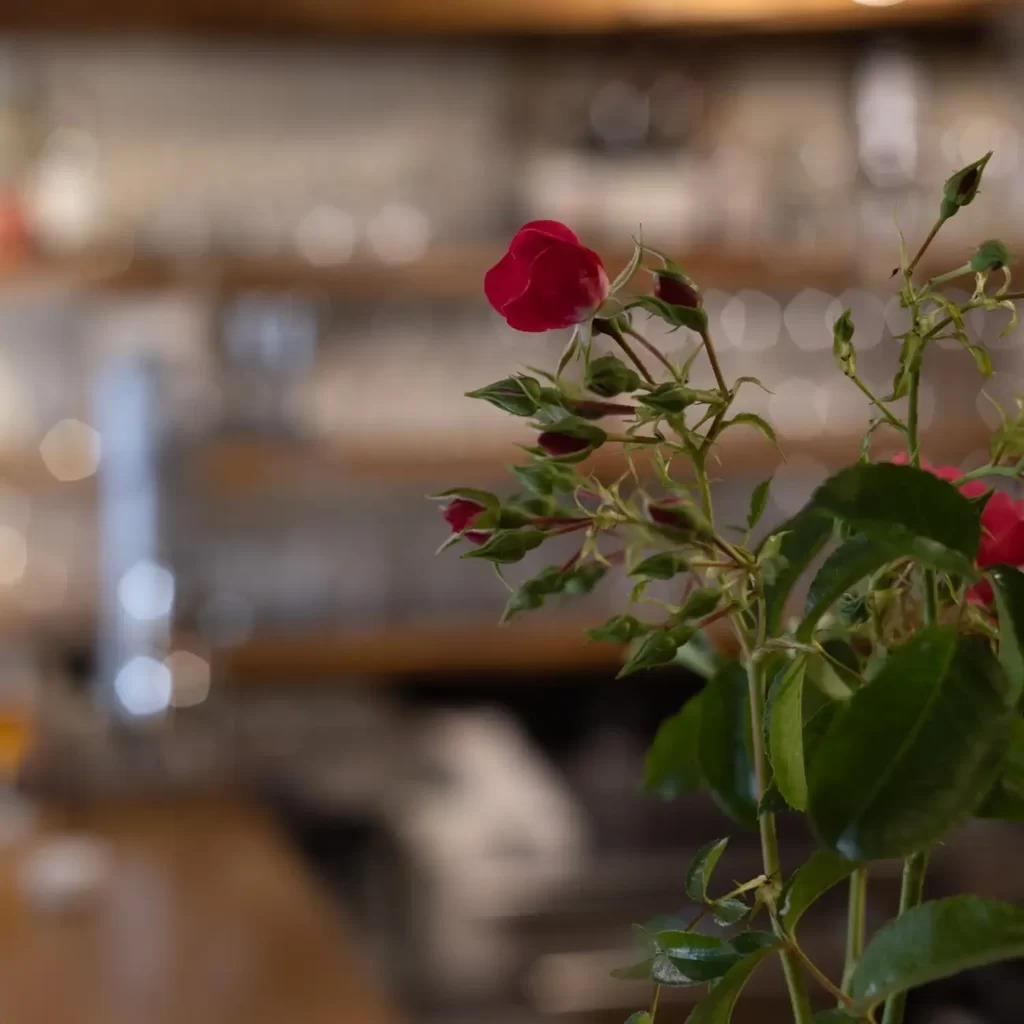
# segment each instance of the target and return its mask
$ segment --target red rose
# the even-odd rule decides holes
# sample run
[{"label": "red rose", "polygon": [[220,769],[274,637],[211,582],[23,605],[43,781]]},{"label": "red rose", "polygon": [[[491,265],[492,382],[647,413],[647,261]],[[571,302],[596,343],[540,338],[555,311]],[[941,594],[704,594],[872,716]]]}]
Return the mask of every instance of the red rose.
[{"label": "red rose", "polygon": [[[487,509],[481,504],[466,498],[456,498],[445,507],[442,513],[443,518],[450,526],[453,533],[461,534]],[[487,539],[489,534],[479,531],[471,531],[465,534],[466,539],[475,544],[483,544]]]},{"label": "red rose", "polygon": [[[997,564],[1006,564],[1017,567],[1024,566],[1024,501],[1015,502],[1004,492],[995,492],[986,504],[981,516],[982,534],[977,561],[979,567],[984,568]],[[934,467],[922,459],[921,468],[955,485],[963,475],[962,471],[953,466]],[[971,480],[959,486],[960,491],[968,498],[978,497],[988,489],[980,480]],[[969,596],[985,603],[990,602],[993,596],[990,584],[984,580],[971,590]],[[893,458],[894,463],[906,465],[909,461],[904,453]]]},{"label": "red rose", "polygon": [[609,281],[600,258],[595,252],[583,246],[569,228],[557,221],[534,221],[523,226],[511,241],[508,252],[485,276],[485,293],[492,306],[517,330],[534,333],[567,327],[589,319],[609,293]]}]

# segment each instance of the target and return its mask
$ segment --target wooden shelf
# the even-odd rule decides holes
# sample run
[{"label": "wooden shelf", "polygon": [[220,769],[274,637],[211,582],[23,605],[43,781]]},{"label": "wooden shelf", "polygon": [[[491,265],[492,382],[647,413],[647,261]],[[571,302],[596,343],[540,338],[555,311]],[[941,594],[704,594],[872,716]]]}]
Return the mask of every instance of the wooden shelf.
[{"label": "wooden shelf", "polygon": [[[338,447],[325,443],[224,439],[203,446],[192,455],[192,466],[205,493],[227,498],[266,493],[306,493],[332,479],[354,479],[380,485],[406,484],[425,487],[506,479],[504,466],[523,457],[516,445],[524,438],[511,437],[507,440],[457,449],[440,441],[428,447],[411,439],[405,446],[389,448]],[[720,462],[711,469],[717,478],[756,473],[763,476],[784,461],[778,451],[754,430],[736,430],[726,435],[717,447]],[[980,420],[939,425],[924,432],[922,444],[932,460],[957,461],[988,445],[990,431]],[[810,458],[832,470],[859,458],[860,433],[846,435],[780,436],[780,444],[787,457],[800,456]],[[626,470],[621,451],[614,445],[596,454],[590,465],[602,476],[613,479]],[[899,437],[887,428],[876,430],[873,450],[878,458],[903,450]],[[641,452],[634,457],[641,468],[645,463]]]},{"label": "wooden shelf", "polygon": [[[253,259],[231,256],[172,259],[101,249],[66,258],[0,265],[0,288],[55,286],[132,294],[181,289],[202,292],[222,298],[245,292],[290,292],[350,301],[378,302],[396,299],[483,300],[483,275],[505,252],[505,242],[438,245],[417,261],[390,264],[367,257],[327,267],[316,267],[297,258]],[[895,241],[866,255],[835,248],[750,247],[703,245],[685,248],[669,247],[671,253],[704,287],[731,290],[747,288],[783,292],[812,288],[838,293],[852,286],[877,287],[888,293],[895,291],[888,270],[897,259]],[[972,250],[969,246],[940,246],[933,246],[921,266],[920,280],[963,262]],[[628,263],[632,249],[596,244],[611,276]],[[647,289],[650,279],[642,273],[634,278],[637,289]]]},{"label": "wooden shelf", "polygon": [[[504,244],[464,244],[434,247],[423,259],[407,263],[389,264],[367,258],[329,267],[315,267],[297,259],[249,260],[242,258],[204,259],[181,261],[105,253],[86,255],[53,268],[79,272],[90,286],[107,291],[142,292],[173,288],[197,288],[228,295],[244,291],[284,291],[323,294],[338,299],[369,300],[422,297],[455,299],[483,297],[483,275],[505,252]],[[812,287],[841,290],[860,276],[851,257],[830,251],[729,249],[718,246],[700,246],[673,254],[705,287],[781,289]],[[604,247],[601,254],[612,275],[629,261],[631,250]]]},{"label": "wooden shelf", "polygon": [[264,635],[218,656],[215,672],[227,683],[286,683],[294,681],[336,682],[340,676],[374,679],[446,673],[469,682],[479,681],[479,673],[573,670],[593,669],[615,671],[622,660],[622,650],[614,645],[589,643],[584,631],[601,623],[600,612],[591,617],[556,615],[529,617],[501,626],[492,621],[423,623],[351,633],[296,633]]},{"label": "wooden shelf", "polygon": [[299,4],[285,0],[143,0],[129,5],[111,0],[53,0],[29,5],[17,0],[1,0],[0,15],[7,30],[86,31],[128,31],[149,30],[211,34],[274,34],[441,35],[601,33],[656,30],[725,31],[789,31],[853,29],[968,19],[997,4],[992,0],[906,0],[884,4],[855,3],[851,0],[585,0],[521,0],[513,5],[473,0],[381,0],[338,3],[333,0],[305,0]]}]

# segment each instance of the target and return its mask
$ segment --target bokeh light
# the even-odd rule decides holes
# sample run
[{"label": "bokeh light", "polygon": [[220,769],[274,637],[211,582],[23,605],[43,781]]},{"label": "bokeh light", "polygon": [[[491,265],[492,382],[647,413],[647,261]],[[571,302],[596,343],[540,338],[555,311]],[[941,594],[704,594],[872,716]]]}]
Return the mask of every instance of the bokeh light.
[{"label": "bokeh light", "polygon": [[40,454],[46,467],[55,478],[61,481],[69,482],[83,479],[92,475],[96,472],[101,456],[101,442],[99,433],[89,425],[76,419],[65,419],[57,423],[48,431],[40,445]]}]

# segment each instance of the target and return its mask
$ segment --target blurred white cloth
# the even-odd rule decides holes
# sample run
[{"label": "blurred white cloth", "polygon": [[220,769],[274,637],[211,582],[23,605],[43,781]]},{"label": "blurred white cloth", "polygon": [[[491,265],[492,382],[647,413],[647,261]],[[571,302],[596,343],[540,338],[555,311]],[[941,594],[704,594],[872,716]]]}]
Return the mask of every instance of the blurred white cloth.
[{"label": "blurred white cloth", "polygon": [[489,711],[443,712],[428,720],[423,730],[420,762],[428,774],[406,786],[391,810],[391,824],[415,864],[418,923],[436,960],[430,976],[450,990],[477,991],[499,982],[516,963],[502,922],[543,904],[555,889],[579,874],[589,845],[585,816],[562,779],[509,715]]}]

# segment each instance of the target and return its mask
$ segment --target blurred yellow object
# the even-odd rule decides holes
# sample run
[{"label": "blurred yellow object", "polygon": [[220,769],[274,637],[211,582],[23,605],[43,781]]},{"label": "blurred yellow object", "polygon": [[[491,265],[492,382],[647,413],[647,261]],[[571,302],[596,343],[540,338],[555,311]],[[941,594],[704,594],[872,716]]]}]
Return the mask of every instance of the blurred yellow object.
[{"label": "blurred yellow object", "polygon": [[0,781],[9,781],[15,776],[32,741],[33,729],[31,716],[27,708],[0,707]]}]

